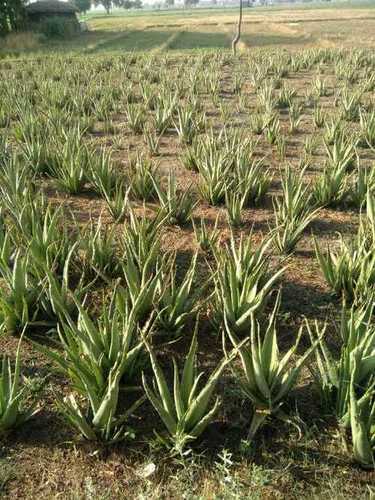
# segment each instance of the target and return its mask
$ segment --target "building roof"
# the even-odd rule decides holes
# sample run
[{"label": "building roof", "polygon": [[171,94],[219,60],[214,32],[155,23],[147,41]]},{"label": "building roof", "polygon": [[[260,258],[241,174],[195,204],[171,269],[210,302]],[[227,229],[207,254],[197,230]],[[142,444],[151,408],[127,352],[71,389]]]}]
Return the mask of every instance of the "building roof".
[{"label": "building roof", "polygon": [[69,2],[63,2],[56,0],[40,0],[27,6],[26,10],[28,14],[74,14],[79,12],[75,5]]}]

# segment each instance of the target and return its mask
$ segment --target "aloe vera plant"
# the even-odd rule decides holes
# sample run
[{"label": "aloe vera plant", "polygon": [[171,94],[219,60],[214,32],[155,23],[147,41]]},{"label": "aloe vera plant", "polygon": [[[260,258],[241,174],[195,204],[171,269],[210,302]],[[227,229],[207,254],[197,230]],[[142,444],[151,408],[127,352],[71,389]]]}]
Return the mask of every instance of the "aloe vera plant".
[{"label": "aloe vera plant", "polygon": [[180,157],[181,162],[184,167],[188,170],[194,171],[198,172],[198,162],[200,159],[202,152],[202,143],[198,140],[194,140],[191,146],[185,148],[182,153]]},{"label": "aloe vera plant", "polygon": [[354,459],[365,469],[375,469],[375,402],[374,395],[375,387],[373,383],[368,387],[364,395],[359,399],[357,398],[355,380],[358,367],[355,354],[353,352],[354,362],[352,377],[350,387],[350,423],[351,429]]},{"label": "aloe vera plant", "polygon": [[55,147],[56,149],[53,161],[51,162],[49,170],[50,175],[55,179],[58,187],[70,194],[77,194],[81,193],[87,181],[87,174],[90,155],[88,149],[81,141],[83,131],[78,127],[70,129],[68,133],[65,129],[62,133],[61,145],[59,142]]},{"label": "aloe vera plant", "polygon": [[375,240],[375,198],[372,192],[369,190],[366,197],[366,217],[364,221],[362,218],[361,222],[359,232],[362,236],[358,236],[364,238],[368,242],[368,246],[371,246]]},{"label": "aloe vera plant", "polygon": [[230,163],[227,154],[221,151],[212,150],[205,158],[198,162],[197,166],[201,180],[199,186],[199,190],[203,198],[209,203],[214,206],[220,204],[225,198],[226,190],[230,187],[231,183],[229,176]]},{"label": "aloe vera plant", "polygon": [[375,329],[372,323],[372,315],[374,311],[373,295],[363,306],[359,307],[354,305],[349,310],[343,301],[340,323],[338,327],[340,342],[340,347],[338,355],[334,355],[323,338],[327,325],[320,326],[316,321],[313,328],[307,323],[307,327],[313,344],[319,339],[318,346],[315,352],[316,360],[316,367],[310,367],[325,406],[333,412],[341,426],[350,427],[350,413],[351,385],[354,384],[356,391],[360,390],[362,396],[371,383],[375,367]]},{"label": "aloe vera plant", "polygon": [[367,168],[358,165],[351,187],[348,194],[349,199],[350,203],[359,208],[361,208],[366,205],[367,200],[368,196],[371,196],[375,191],[375,167]]},{"label": "aloe vera plant", "polygon": [[326,143],[325,144],[326,151],[327,155],[327,160],[326,164],[328,169],[339,171],[345,170],[346,172],[353,167],[355,162],[358,157],[356,149],[357,141],[350,137],[346,138],[342,136],[334,140],[332,146]]},{"label": "aloe vera plant", "polygon": [[116,255],[115,234],[114,229],[105,228],[101,218],[101,216],[95,226],[91,219],[89,224],[86,228],[82,236],[80,245],[84,253],[83,260],[84,264],[91,272],[103,274],[110,276],[116,275],[116,273],[119,267],[118,256]]},{"label": "aloe vera plant", "polygon": [[191,219],[192,213],[197,204],[192,195],[191,187],[189,187],[185,190],[181,192],[178,192],[176,184],[176,180],[173,174],[169,171],[167,188],[165,192],[157,182],[155,182],[155,187],[160,203],[161,213],[163,213],[170,224],[175,224],[182,225],[187,223]]},{"label": "aloe vera plant", "polygon": [[318,177],[313,187],[313,198],[317,206],[323,207],[324,206],[336,206],[343,202],[347,195],[347,188],[349,177],[346,171],[346,165],[344,164],[340,166],[342,167],[332,168],[325,167],[322,173]]},{"label": "aloe vera plant", "polygon": [[319,97],[327,96],[329,93],[326,80],[323,79],[318,76],[312,81],[312,87],[315,94]]},{"label": "aloe vera plant", "polygon": [[16,247],[10,236],[10,234],[1,209],[0,210],[0,265],[6,268],[11,260],[15,252]]},{"label": "aloe vera plant", "polygon": [[250,165],[249,165],[248,161],[237,161],[236,163],[234,175],[234,184],[236,187],[236,191],[240,193],[244,200],[244,205],[246,207],[260,204],[264,198],[269,188],[272,181],[272,176],[269,170],[265,167],[263,159],[252,161]]},{"label": "aloe vera plant", "polygon": [[297,174],[288,164],[281,179],[282,195],[280,198],[275,198],[274,203],[275,212],[277,213],[280,223],[296,218],[300,217],[311,211],[311,196],[309,192],[309,185],[304,183],[305,168]]},{"label": "aloe vera plant", "polygon": [[[83,412],[76,399],[73,393],[63,398],[58,397],[57,400],[60,410],[70,424],[77,429],[84,438],[90,441],[100,441],[111,444],[125,439],[132,434],[124,428],[124,424],[139,406],[144,402],[144,398],[140,398],[134,403],[118,418],[116,415],[119,393],[119,383],[122,371],[117,363],[110,372],[103,391],[97,391],[93,380],[89,380],[85,381],[87,385],[87,393],[90,404],[88,415]],[[78,377],[83,377],[83,371],[79,369],[75,368]]]},{"label": "aloe vera plant", "polygon": [[365,113],[360,109],[360,127],[361,129],[360,144],[362,147],[373,148],[375,147],[375,112],[373,109],[371,113]]},{"label": "aloe vera plant", "polygon": [[280,416],[284,418],[281,408],[283,403],[297,382],[300,372],[317,345],[317,340],[296,362],[292,368],[289,364],[299,345],[303,331],[302,326],[293,345],[284,356],[280,357],[277,340],[276,317],[280,303],[280,292],[278,294],[273,311],[269,318],[267,326],[263,334],[259,323],[252,314],[249,328],[250,332],[249,338],[246,343],[240,342],[227,318],[225,316],[225,330],[233,346],[237,350],[241,360],[242,369],[238,369],[232,364],[235,377],[247,398],[251,401],[254,411],[250,425],[248,439],[252,439],[260,427],[269,416]]},{"label": "aloe vera plant", "polygon": [[241,194],[236,192],[232,192],[229,188],[225,194],[225,199],[227,214],[228,221],[231,227],[238,227],[242,225],[242,212],[245,202],[245,198]]},{"label": "aloe vera plant", "polygon": [[203,288],[199,286],[193,287],[193,283],[196,278],[197,258],[197,254],[195,254],[181,282],[177,283],[176,270],[176,254],[164,268],[159,277],[161,293],[158,304],[159,311],[157,317],[157,322],[166,332],[178,335],[184,328],[188,319],[196,312],[199,307],[199,299]]},{"label": "aloe vera plant", "polygon": [[[118,409],[120,382],[131,366],[142,348],[143,339],[135,341],[137,306],[123,311],[115,310],[110,313],[105,313],[101,321],[97,325],[93,322],[80,303],[76,300],[76,305],[79,311],[79,316],[77,322],[73,321],[67,313],[58,330],[60,342],[64,349],[63,353],[57,352],[41,345],[37,345],[38,349],[49,357],[58,365],[59,369],[70,381],[75,391],[89,403],[85,412],[72,392],[64,398],[57,397],[59,407],[65,417],[82,435],[85,439],[95,441],[99,440],[108,443],[112,443],[126,438],[128,434],[124,424],[136,409],[144,401],[144,397],[140,397],[133,403],[128,402],[128,407],[121,415],[117,415]],[[149,325],[147,322],[143,335],[147,338]]]},{"label": "aloe vera plant", "polygon": [[14,370],[12,371],[11,361],[8,357],[4,355],[0,365],[1,366],[0,373],[0,436],[19,426],[39,412],[35,404],[25,408],[25,387],[21,386],[20,348],[22,340],[21,336],[16,353]]},{"label": "aloe vera plant", "polygon": [[167,430],[168,435],[164,442],[178,453],[182,454],[188,443],[198,438],[212,421],[219,407],[219,401],[218,397],[212,405],[211,402],[212,397],[221,374],[229,361],[224,358],[211,374],[205,384],[199,389],[200,382],[203,374],[198,374],[196,366],[197,336],[198,320],[189,351],[185,361],[183,371],[180,377],[177,362],[173,359],[174,375],[173,390],[168,385],[167,380],[153,350],[146,341],[146,346],[149,352],[152,367],[155,378],[153,386],[149,385],[144,374],[143,377],[143,385],[148,398],[160,417]]},{"label": "aloe vera plant", "polygon": [[74,288],[72,284],[74,276],[75,257],[78,246],[78,242],[72,246],[65,262],[64,267],[60,276],[47,267],[43,260],[33,259],[33,271],[43,284],[43,288],[39,300],[46,314],[52,323],[58,321],[67,314],[71,317],[76,317],[78,313],[75,301],[82,301],[95,282],[96,277],[91,282],[86,279],[87,277],[85,272],[82,273],[78,281],[74,279]]},{"label": "aloe vera plant", "polygon": [[289,108],[292,106],[293,102],[293,98],[295,97],[296,93],[295,89],[290,89],[284,85],[281,87],[280,92],[278,99],[277,100],[277,106],[281,109]]},{"label": "aloe vera plant", "polygon": [[264,124],[263,115],[260,113],[255,113],[251,115],[250,116],[249,121],[249,125],[252,132],[253,133],[257,135],[261,135],[263,132],[264,128]]},{"label": "aloe vera plant", "polygon": [[3,169],[4,164],[10,160],[11,156],[11,155],[8,138],[6,134],[3,134],[0,140],[0,165]]},{"label": "aloe vera plant", "polygon": [[126,109],[125,112],[129,128],[136,134],[142,134],[146,120],[146,117],[143,108],[135,104],[129,104]]},{"label": "aloe vera plant", "polygon": [[295,134],[297,131],[302,119],[303,107],[301,104],[298,104],[293,102],[290,106],[289,112],[290,130],[290,134]]},{"label": "aloe vera plant", "polygon": [[277,115],[273,115],[268,121],[267,124],[264,129],[265,133],[265,136],[267,140],[270,145],[277,143],[277,142],[281,136],[281,132],[280,121]]},{"label": "aloe vera plant", "polygon": [[41,313],[41,305],[38,299],[42,292],[42,285],[32,272],[30,264],[30,254],[23,255],[18,249],[12,265],[7,262],[0,262],[0,272],[1,276],[5,282],[6,288],[0,288],[0,329],[10,333],[14,333],[22,330],[31,324],[35,324],[40,317]]},{"label": "aloe vera plant", "polygon": [[318,211],[314,211],[307,212],[298,217],[294,217],[281,222],[279,220],[277,211],[275,214],[275,226],[272,231],[274,244],[279,252],[288,255],[292,253],[301,239],[305,230],[314,219]]},{"label": "aloe vera plant", "polygon": [[313,195],[317,204],[321,206],[333,206],[338,204],[344,200],[347,194],[347,186],[349,178],[349,170],[353,167],[355,162],[358,157],[356,150],[356,142],[350,138],[344,139],[341,135],[339,138],[335,139],[331,148],[325,140],[325,144],[327,153],[327,159],[325,167],[322,174],[318,178],[314,186]]},{"label": "aloe vera plant", "polygon": [[308,186],[304,184],[303,180],[305,169],[302,170],[298,176],[294,174],[289,166],[288,166],[282,180],[282,197],[274,199],[275,228],[272,231],[275,245],[279,252],[287,254],[291,253],[295,248],[297,244],[302,237],[305,230],[317,214],[317,210],[314,210],[311,205],[311,198]]},{"label": "aloe vera plant", "polygon": [[365,299],[371,294],[375,284],[375,257],[371,248],[367,249],[367,241],[363,237],[360,229],[355,240],[346,242],[341,235],[336,250],[332,250],[328,247],[325,256],[319,246],[316,240],[314,240],[316,255],[323,274],[327,282],[333,291],[338,295],[343,296],[349,301]]},{"label": "aloe vera plant", "polygon": [[19,236],[22,243],[36,259],[44,261],[49,268],[53,268],[57,272],[61,272],[71,248],[75,240],[75,235],[73,231],[69,232],[64,224],[64,220],[66,220],[66,215],[61,207],[54,209],[49,205],[45,207],[43,201],[41,204],[29,203],[25,205],[24,211],[20,215],[19,223],[20,231]]},{"label": "aloe vera plant", "polygon": [[313,120],[316,128],[321,128],[324,126],[326,118],[326,116],[321,107],[320,106],[316,106],[314,112]]},{"label": "aloe vera plant", "polygon": [[0,183],[1,205],[7,212],[14,221],[18,221],[26,204],[32,200],[35,195],[35,187],[32,175],[31,177],[28,168],[20,162],[16,155],[7,155],[2,162],[0,166]]},{"label": "aloe vera plant", "polygon": [[157,156],[159,155],[160,147],[160,136],[157,135],[151,128],[152,127],[145,127],[143,134],[144,141],[148,148],[149,152],[151,156]]},{"label": "aloe vera plant", "polygon": [[124,222],[129,210],[130,204],[129,199],[129,195],[131,188],[126,189],[123,181],[118,181],[113,190],[108,191],[102,187],[102,193],[104,197],[107,207],[108,211],[116,223],[120,223]]},{"label": "aloe vera plant", "polygon": [[218,222],[219,216],[217,216],[214,227],[210,232],[208,229],[204,219],[200,219],[199,228],[196,224],[193,219],[193,225],[195,237],[196,241],[203,252],[215,252],[220,236],[220,232],[217,226]]},{"label": "aloe vera plant", "polygon": [[51,155],[52,145],[40,122],[34,117],[28,117],[27,119],[32,120],[32,124],[28,126],[23,122],[24,118],[21,114],[21,120],[18,127],[15,132],[15,136],[20,145],[22,157],[26,164],[35,174],[39,175],[48,174],[50,170],[50,164],[53,157]]},{"label": "aloe vera plant", "polygon": [[134,305],[136,301],[141,300],[143,306],[139,306],[139,319],[145,319],[156,304],[161,291],[159,285],[159,277],[165,263],[164,259],[160,257],[161,239],[161,229],[165,220],[160,211],[153,220],[148,219],[145,215],[138,216],[131,210],[129,224],[126,225],[122,240],[123,254],[123,261],[121,264],[121,269],[127,284],[127,292],[130,303]]},{"label": "aloe vera plant", "polygon": [[90,159],[90,166],[88,174],[88,179],[93,186],[96,192],[105,196],[110,196],[115,190],[118,183],[118,173],[113,162],[111,152],[105,150],[100,153],[100,156],[93,155]]},{"label": "aloe vera plant", "polygon": [[159,182],[159,178],[156,165],[150,160],[139,155],[130,161],[129,177],[131,192],[134,197],[146,201],[151,201],[157,197],[157,192],[154,186]]},{"label": "aloe vera plant", "polygon": [[177,108],[177,115],[174,121],[174,125],[178,135],[181,141],[186,144],[191,144],[198,131],[196,125],[194,109],[191,108],[191,106],[184,108]]},{"label": "aloe vera plant", "polygon": [[161,293],[159,279],[163,268],[164,262],[158,258],[154,261],[154,257],[151,253],[143,263],[142,267],[139,266],[133,254],[127,248],[124,255],[125,260],[121,265],[122,272],[127,286],[126,291],[130,303],[134,306],[138,302],[138,320],[142,321],[147,318],[157,304]]},{"label": "aloe vera plant", "polygon": [[267,112],[271,112],[276,106],[277,102],[274,95],[274,89],[271,82],[265,81],[259,89],[257,95],[260,107],[264,109]]},{"label": "aloe vera plant", "polygon": [[215,289],[212,302],[213,314],[213,321],[219,325],[223,325],[225,317],[228,324],[237,334],[248,330],[251,322],[251,315],[262,310],[272,289],[285,269],[279,270],[273,274],[269,273],[269,264],[266,252],[273,240],[264,241],[256,248],[252,249],[251,235],[246,241],[242,234],[238,246],[232,234],[229,246],[225,245],[224,249],[215,252],[215,256],[217,267],[212,273]]},{"label": "aloe vera plant", "polygon": [[172,125],[172,119],[174,111],[176,107],[176,96],[158,95],[155,101],[155,112],[153,116],[153,123],[155,129],[159,135],[163,135],[166,130]]},{"label": "aloe vera plant", "polygon": [[145,266],[145,263],[151,261],[154,267],[160,252],[162,228],[165,221],[163,214],[159,211],[153,219],[149,219],[145,214],[138,215],[134,210],[130,210],[129,217],[129,222],[125,226],[123,236],[121,241],[123,250],[131,256],[140,270]]},{"label": "aloe vera plant", "polygon": [[352,122],[354,121],[358,121],[361,102],[362,92],[360,91],[350,92],[347,87],[344,87],[341,93],[341,115],[344,120]]},{"label": "aloe vera plant", "polygon": [[347,128],[344,122],[338,117],[331,117],[329,121],[326,118],[325,123],[325,129],[323,139],[326,145],[333,145],[335,142],[342,141],[347,133]]}]

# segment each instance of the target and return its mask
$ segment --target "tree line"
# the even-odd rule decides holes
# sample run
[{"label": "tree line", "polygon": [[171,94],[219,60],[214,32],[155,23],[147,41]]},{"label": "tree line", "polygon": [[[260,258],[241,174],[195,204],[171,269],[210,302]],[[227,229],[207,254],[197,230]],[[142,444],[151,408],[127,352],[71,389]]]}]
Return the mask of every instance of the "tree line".
[{"label": "tree line", "polygon": [[[30,0],[0,0],[0,36],[3,36],[13,31],[19,30],[25,27],[26,16],[25,15],[25,8],[29,1]],[[138,9],[142,8],[142,0],[70,0],[78,9],[82,13],[86,13],[93,6],[102,6],[109,15],[113,8],[120,8],[129,9],[134,8]],[[184,0],[185,6],[193,6],[199,3],[199,0]],[[165,5],[171,7],[175,5],[175,0],[165,0]]]},{"label": "tree line", "polygon": [[0,0],[0,36],[8,33],[11,31],[19,29],[23,26],[24,20],[24,8],[27,0]]},{"label": "tree line", "polygon": [[[25,8],[29,1],[30,0],[0,0],[0,36],[4,36],[13,31],[19,30],[25,27],[26,16],[25,15]],[[142,8],[142,0],[69,0],[78,8],[80,12],[85,13],[90,9],[92,5],[97,6],[102,5],[105,9],[107,13],[111,13],[112,8],[119,7],[126,9],[137,8]]]},{"label": "tree line", "polygon": [[126,9],[137,8],[142,8],[142,0],[74,0],[75,4],[80,11],[84,13],[90,9],[92,5],[97,6],[102,6],[106,11],[109,14],[113,8],[122,8]]},{"label": "tree line", "polygon": [[[126,9],[137,8],[142,8],[142,0],[73,0],[81,12],[85,12],[89,10],[92,4],[95,6],[103,6],[108,14],[110,13],[113,8],[117,7]],[[198,4],[200,0],[184,0],[184,6],[193,6]],[[175,0],[165,0],[164,3],[166,6],[171,7],[175,5]]]}]

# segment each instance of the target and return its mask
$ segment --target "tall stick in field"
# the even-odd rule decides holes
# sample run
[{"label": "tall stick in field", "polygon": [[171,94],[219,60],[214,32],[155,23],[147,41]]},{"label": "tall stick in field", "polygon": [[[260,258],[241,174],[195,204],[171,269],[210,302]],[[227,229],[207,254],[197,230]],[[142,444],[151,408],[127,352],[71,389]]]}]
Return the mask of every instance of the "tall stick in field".
[{"label": "tall stick in field", "polygon": [[232,48],[233,54],[235,57],[237,50],[237,45],[240,39],[241,35],[242,20],[243,12],[243,0],[240,0],[240,4],[239,17],[237,27],[237,31],[235,36],[232,42]]}]

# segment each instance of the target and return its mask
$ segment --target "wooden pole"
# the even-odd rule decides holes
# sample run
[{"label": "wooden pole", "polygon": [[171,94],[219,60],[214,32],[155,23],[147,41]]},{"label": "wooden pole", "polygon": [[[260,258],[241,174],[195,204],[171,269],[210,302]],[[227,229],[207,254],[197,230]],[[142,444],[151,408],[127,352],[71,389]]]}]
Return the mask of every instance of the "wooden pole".
[{"label": "wooden pole", "polygon": [[235,56],[237,52],[237,45],[240,39],[241,35],[242,20],[243,12],[243,0],[240,0],[240,4],[239,17],[237,27],[237,31],[235,36],[232,42],[232,47],[233,55]]}]

